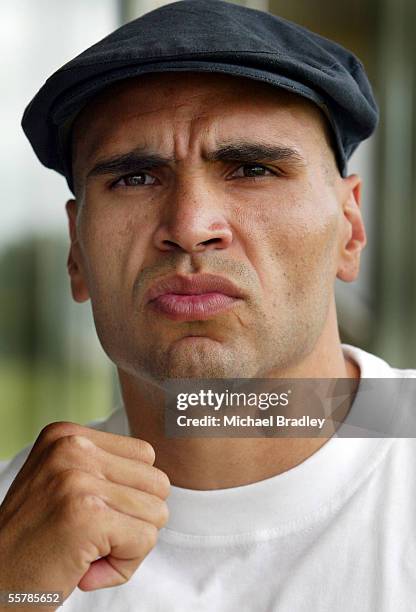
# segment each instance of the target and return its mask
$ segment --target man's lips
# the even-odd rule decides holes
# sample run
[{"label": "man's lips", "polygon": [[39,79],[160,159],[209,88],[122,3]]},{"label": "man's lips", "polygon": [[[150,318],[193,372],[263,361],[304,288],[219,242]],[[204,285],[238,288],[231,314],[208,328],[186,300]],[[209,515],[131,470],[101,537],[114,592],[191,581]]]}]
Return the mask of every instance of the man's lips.
[{"label": "man's lips", "polygon": [[205,319],[229,309],[243,297],[243,293],[239,288],[226,278],[208,274],[202,274],[185,277],[177,275],[159,280],[150,288],[146,295],[146,301],[154,309],[172,319],[184,321]]}]

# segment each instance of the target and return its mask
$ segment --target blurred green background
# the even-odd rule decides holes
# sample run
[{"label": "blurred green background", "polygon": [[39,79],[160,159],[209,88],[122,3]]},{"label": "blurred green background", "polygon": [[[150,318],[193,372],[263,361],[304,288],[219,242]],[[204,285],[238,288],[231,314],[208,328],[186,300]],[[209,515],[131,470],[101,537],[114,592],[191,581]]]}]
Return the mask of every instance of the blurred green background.
[{"label": "blurred green background", "polygon": [[[71,299],[66,268],[68,241],[64,205],[70,194],[62,177],[42,167],[36,159],[21,131],[20,120],[25,106],[43,82],[55,69],[126,21],[168,2],[152,0],[55,0],[4,0],[0,10],[0,48],[3,56],[11,59],[0,66],[3,93],[0,126],[3,134],[0,170],[2,201],[2,221],[0,228],[0,459],[8,458],[34,439],[43,425],[54,420],[72,420],[82,423],[106,416],[120,401],[115,369],[103,352],[96,337],[89,303],[76,305]],[[359,173],[364,179],[363,208],[369,240],[364,256],[359,280],[349,285],[338,283],[336,289],[342,339],[378,354],[399,367],[416,367],[416,213],[415,156],[416,45],[413,30],[416,14],[415,0],[314,0],[246,0],[237,3],[272,12],[297,22],[339,42],[354,51],[365,64],[380,106],[382,117],[377,135],[361,146],[351,161],[350,171]]]}]

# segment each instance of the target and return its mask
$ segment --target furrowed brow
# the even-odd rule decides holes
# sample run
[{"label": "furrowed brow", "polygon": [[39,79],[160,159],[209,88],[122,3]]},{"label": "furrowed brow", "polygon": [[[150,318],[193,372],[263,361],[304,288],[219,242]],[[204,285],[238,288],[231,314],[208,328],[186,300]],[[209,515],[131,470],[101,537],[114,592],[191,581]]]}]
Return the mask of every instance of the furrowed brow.
[{"label": "furrowed brow", "polygon": [[[243,163],[266,162],[286,162],[293,166],[303,167],[306,163],[302,155],[294,148],[269,144],[238,141],[234,143],[221,145],[214,151],[206,153],[203,157],[208,161],[239,162]],[[132,151],[127,153],[110,157],[106,159],[99,160],[87,173],[87,180],[95,176],[128,174],[143,169],[153,169],[165,166],[175,161],[173,157],[167,157],[155,153],[143,151]]]},{"label": "furrowed brow", "polygon": [[150,169],[164,166],[173,161],[171,158],[165,157],[157,154],[147,153],[130,152],[125,154],[115,156],[98,161],[87,174],[87,179],[94,176],[126,174],[137,171],[140,169]]},{"label": "furrowed brow", "polygon": [[248,163],[264,161],[265,162],[286,162],[296,166],[303,166],[307,163],[302,155],[294,148],[263,143],[243,142],[240,141],[235,143],[225,144],[219,147],[214,151],[210,152],[206,155],[206,159],[213,161],[235,162]]}]

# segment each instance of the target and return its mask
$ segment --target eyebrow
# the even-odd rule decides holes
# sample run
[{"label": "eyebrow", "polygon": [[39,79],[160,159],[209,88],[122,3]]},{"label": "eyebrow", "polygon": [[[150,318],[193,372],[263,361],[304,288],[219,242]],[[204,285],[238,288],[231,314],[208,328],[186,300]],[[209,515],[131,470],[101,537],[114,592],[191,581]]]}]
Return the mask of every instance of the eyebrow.
[{"label": "eyebrow", "polygon": [[139,167],[149,169],[165,166],[175,160],[169,157],[165,157],[157,154],[142,152],[135,150],[124,154],[118,155],[102,160],[95,164],[91,170],[87,174],[87,179],[94,176],[105,175],[109,174],[113,175],[137,171]]},{"label": "eyebrow", "polygon": [[[214,162],[239,162],[243,163],[266,162],[285,162],[295,167],[305,167],[306,161],[298,150],[291,147],[244,141],[220,144],[215,150],[202,155],[204,160]],[[127,174],[142,169],[151,169],[163,167],[176,161],[174,157],[165,156],[141,149],[135,149],[124,154],[114,156],[98,161],[87,174],[87,179],[94,176]]]},{"label": "eyebrow", "polygon": [[261,161],[268,162],[290,162],[296,165],[305,165],[306,161],[298,150],[294,148],[285,146],[243,141],[238,141],[234,143],[220,145],[216,150],[206,154],[205,158],[209,161],[242,162],[248,163]]}]

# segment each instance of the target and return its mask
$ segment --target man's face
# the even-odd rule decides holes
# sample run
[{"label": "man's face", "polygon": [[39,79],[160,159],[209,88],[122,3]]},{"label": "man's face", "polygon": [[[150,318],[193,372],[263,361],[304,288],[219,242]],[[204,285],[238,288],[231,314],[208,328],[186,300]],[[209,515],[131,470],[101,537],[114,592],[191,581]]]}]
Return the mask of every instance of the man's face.
[{"label": "man's face", "polygon": [[[90,296],[97,331],[104,350],[118,367],[134,376],[160,380],[171,377],[262,377],[274,370],[289,367],[310,353],[325,328],[339,264],[340,243],[345,237],[340,182],[320,111],[304,100],[262,84],[223,75],[187,74],[151,75],[120,84],[88,106],[77,120],[74,138],[74,172],[78,203],[68,203],[72,240],[70,269],[74,298],[81,301]],[[242,295],[218,311],[204,316],[174,317],[147,300],[149,290],[158,280],[176,275],[184,277],[208,273],[231,279]]]}]

